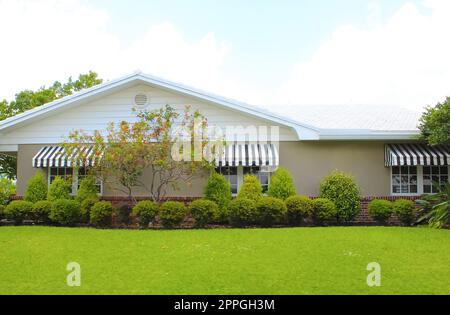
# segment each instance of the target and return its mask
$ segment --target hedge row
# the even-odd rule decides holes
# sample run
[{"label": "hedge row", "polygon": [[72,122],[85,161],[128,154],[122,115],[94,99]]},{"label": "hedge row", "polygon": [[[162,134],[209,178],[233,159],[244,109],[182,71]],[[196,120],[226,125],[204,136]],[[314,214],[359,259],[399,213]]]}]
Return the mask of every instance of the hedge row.
[{"label": "hedge row", "polygon": [[375,219],[378,223],[382,224],[386,224],[393,214],[397,215],[400,221],[406,225],[410,225],[414,221],[415,217],[414,208],[414,202],[410,200],[402,199],[398,199],[393,202],[386,200],[376,199],[371,201],[368,205],[368,211],[369,215]]}]

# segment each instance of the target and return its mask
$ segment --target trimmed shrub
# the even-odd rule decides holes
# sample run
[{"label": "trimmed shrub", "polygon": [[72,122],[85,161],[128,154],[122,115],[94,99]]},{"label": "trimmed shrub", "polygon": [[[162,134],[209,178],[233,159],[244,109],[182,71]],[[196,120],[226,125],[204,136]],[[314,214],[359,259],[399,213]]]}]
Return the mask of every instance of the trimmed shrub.
[{"label": "trimmed shrub", "polygon": [[238,199],[234,199],[230,204],[229,209],[229,220],[231,225],[235,226],[240,227],[252,224],[256,222],[258,213],[257,214],[256,203],[254,200],[243,198]]},{"label": "trimmed shrub", "polygon": [[393,203],[387,200],[376,199],[371,201],[368,205],[368,212],[377,222],[381,223],[385,223],[393,213]]},{"label": "trimmed shrub", "polygon": [[154,221],[158,213],[158,206],[155,202],[148,200],[144,200],[139,202],[133,207],[132,212],[132,213],[138,217],[140,227],[145,228],[149,227],[149,223]]},{"label": "trimmed shrub", "polygon": [[80,202],[81,203],[85,200],[89,198],[98,198],[96,183],[96,181],[95,177],[91,176],[87,176],[81,180],[79,188],[77,192],[76,200]]},{"label": "trimmed shrub", "polygon": [[255,201],[255,202],[263,198],[262,187],[258,179],[255,175],[246,175],[244,178],[243,184],[238,193],[237,198],[238,199],[249,199]]},{"label": "trimmed shrub", "polygon": [[71,182],[58,176],[53,180],[53,181],[50,186],[48,191],[48,195],[47,199],[50,201],[54,201],[64,199],[71,199],[70,192],[71,194]]},{"label": "trimmed shrub", "polygon": [[90,220],[90,215],[92,207],[100,200],[98,199],[96,195],[95,197],[89,197],[83,200],[80,205],[80,217],[81,221],[85,222],[89,222]]},{"label": "trimmed shrub", "polygon": [[285,200],[290,197],[296,195],[296,189],[294,184],[293,179],[289,171],[285,168],[279,167],[271,178],[267,192],[268,196],[280,199]]},{"label": "trimmed shrub", "polygon": [[99,201],[92,206],[90,213],[90,223],[95,225],[102,226],[106,226],[111,225],[112,220],[112,216],[114,209],[110,201]]},{"label": "trimmed shrub", "polygon": [[223,175],[216,172],[214,172],[209,178],[204,190],[205,199],[212,201],[216,203],[219,209],[216,220],[220,222],[226,221],[228,216],[228,207],[231,200],[232,199],[231,186],[230,184]]},{"label": "trimmed shrub", "polygon": [[163,203],[160,208],[159,215],[161,222],[165,227],[172,227],[181,223],[184,219],[187,213],[187,209],[184,203],[175,201],[168,201]]},{"label": "trimmed shrub", "polygon": [[24,199],[27,201],[33,202],[33,203],[47,199],[48,188],[47,181],[42,171],[38,171],[28,180],[27,184],[27,187],[24,195]]},{"label": "trimmed shrub", "polygon": [[195,224],[198,226],[205,226],[206,224],[214,222],[215,218],[217,218],[218,209],[219,209],[216,203],[210,200],[203,199],[199,199],[192,202],[189,207],[191,215],[195,220]]},{"label": "trimmed shrub", "polygon": [[297,196],[292,196],[286,199],[285,203],[287,208],[287,217],[288,223],[293,225],[302,223],[302,221],[311,217],[313,212],[312,201],[309,197],[305,196],[295,195]]},{"label": "trimmed shrub", "polygon": [[52,222],[62,225],[66,225],[70,226],[77,222],[80,218],[81,213],[80,212],[80,205],[77,201],[73,200],[65,199],[61,199],[53,201],[51,211],[49,217]]},{"label": "trimmed shrub", "polygon": [[335,205],[331,200],[324,198],[317,198],[312,200],[313,216],[315,222],[319,224],[323,224],[322,223],[336,218],[336,216],[337,210]]},{"label": "trimmed shrub", "polygon": [[117,217],[117,221],[120,223],[128,225],[130,222],[130,215],[132,211],[132,207],[127,204],[125,204],[121,206],[117,208],[116,208],[115,212]]},{"label": "trimmed shrub", "polygon": [[0,178],[0,205],[6,205],[10,202],[10,197],[15,194],[15,187],[14,183],[10,180],[6,178]]},{"label": "trimmed shrub", "polygon": [[264,226],[270,226],[276,223],[280,223],[284,218],[286,214],[287,210],[285,203],[280,199],[272,197],[265,197],[256,202],[257,218],[258,223]]},{"label": "trimmed shrub", "polygon": [[398,216],[402,223],[409,225],[414,221],[414,202],[410,200],[402,199],[398,199],[393,202],[393,212]]},{"label": "trimmed shrub", "polygon": [[33,214],[33,218],[38,221],[45,223],[49,223],[50,221],[49,217],[52,207],[52,202],[45,200],[35,202],[32,209]]},{"label": "trimmed shrub", "polygon": [[320,185],[320,197],[330,199],[336,206],[337,211],[336,216],[338,221],[351,221],[361,210],[359,189],[352,176],[343,172],[337,171],[333,171],[331,174],[324,178]]},{"label": "trimmed shrub", "polygon": [[21,224],[24,219],[30,219],[32,218],[33,208],[33,203],[29,202],[30,201],[18,200],[14,200],[7,205],[4,211],[5,216],[9,219],[10,219],[14,220],[16,224]]},{"label": "trimmed shrub", "polygon": [[6,206],[2,204],[0,204],[0,220],[4,218],[5,217],[5,213],[4,213]]}]

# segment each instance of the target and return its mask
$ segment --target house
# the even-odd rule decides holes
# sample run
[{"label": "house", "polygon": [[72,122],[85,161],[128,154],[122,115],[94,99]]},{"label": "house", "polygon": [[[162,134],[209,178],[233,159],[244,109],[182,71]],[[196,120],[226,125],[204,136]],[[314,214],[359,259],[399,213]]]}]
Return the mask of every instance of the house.
[{"label": "house", "polygon": [[[70,130],[104,130],[108,122],[135,119],[132,107],[152,109],[168,104],[176,108],[189,104],[207,117],[210,125],[237,130],[237,138],[227,140],[226,152],[217,162],[217,170],[224,174],[230,182],[234,194],[239,188],[246,173],[257,174],[265,190],[270,180],[271,173],[280,165],[289,169],[293,176],[299,194],[318,196],[320,181],[333,170],[337,169],[353,174],[364,196],[411,196],[433,192],[431,181],[447,182],[449,178],[450,147],[430,147],[416,140],[419,133],[417,127],[419,115],[413,112],[389,108],[329,107],[299,108],[285,115],[281,115],[139,72],[105,83],[23,113],[0,122],[0,152],[17,156],[18,165],[17,178],[17,195],[23,196],[28,179],[39,169],[43,170],[50,182],[57,176],[71,176],[74,182],[73,191],[77,190],[79,179],[86,175],[86,168],[75,169],[68,163],[60,144],[67,139]],[[180,190],[168,193],[173,197],[201,197],[206,178],[199,178],[191,185],[184,184]],[[99,192],[105,197],[120,197],[120,193],[98,182]],[[144,189],[133,193],[143,197],[148,194]],[[265,131],[267,141],[257,141]],[[252,138],[255,131],[258,139]]]}]

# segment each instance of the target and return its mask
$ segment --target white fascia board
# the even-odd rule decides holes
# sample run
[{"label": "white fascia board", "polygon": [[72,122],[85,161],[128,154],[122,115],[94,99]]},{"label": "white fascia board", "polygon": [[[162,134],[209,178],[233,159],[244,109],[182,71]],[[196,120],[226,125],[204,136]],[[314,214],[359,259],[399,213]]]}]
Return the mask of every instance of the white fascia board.
[{"label": "white fascia board", "polygon": [[16,144],[0,144],[0,152],[17,152],[18,150],[18,145]]},{"label": "white fascia board", "polygon": [[320,140],[412,140],[416,139],[421,133],[417,130],[388,131],[366,130],[321,130],[320,135]]}]

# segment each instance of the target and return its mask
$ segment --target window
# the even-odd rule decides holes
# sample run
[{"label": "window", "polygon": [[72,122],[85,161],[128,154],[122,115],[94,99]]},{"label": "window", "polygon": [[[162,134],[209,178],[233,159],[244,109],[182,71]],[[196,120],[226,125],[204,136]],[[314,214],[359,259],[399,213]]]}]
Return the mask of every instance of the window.
[{"label": "window", "polygon": [[393,166],[392,169],[392,194],[418,194],[418,185],[417,166]]},{"label": "window", "polygon": [[231,186],[232,195],[233,194],[237,194],[238,190],[238,182],[237,167],[220,167],[216,168],[216,171],[221,174],[227,179]]},{"label": "window", "polygon": [[[48,174],[48,180],[49,186],[57,176],[63,178],[72,182],[72,189],[71,193],[75,195],[79,187],[82,179],[86,177],[89,174],[87,169],[83,167],[78,169],[78,174],[75,175],[76,169],[69,167],[50,167]],[[97,190],[99,194],[102,194],[102,183],[100,179],[96,183]]]},{"label": "window", "polygon": [[256,166],[246,167],[248,166],[238,166],[230,167],[220,167],[216,168],[216,172],[222,174],[230,182],[232,194],[237,194],[240,187],[243,183],[244,176],[248,174],[252,174],[256,176],[260,182],[264,193],[267,191],[269,183],[270,177],[270,172],[265,170],[260,167]]},{"label": "window", "polygon": [[[80,187],[80,184],[83,179],[89,175],[89,169],[84,167],[80,168],[79,168],[78,172],[77,183],[77,191]],[[95,185],[97,189],[97,193],[100,194],[102,193],[102,184],[101,180],[97,179]]]},{"label": "window", "polygon": [[449,175],[448,166],[423,166],[423,193],[438,193],[437,189],[434,185],[434,183],[438,183],[441,187],[442,186],[449,181]]},{"label": "window", "polygon": [[243,167],[243,175],[251,174],[255,175],[258,179],[262,186],[263,193],[264,193],[268,190],[269,180],[269,172],[265,172],[261,171],[261,168],[256,166],[253,166],[249,167]]}]

